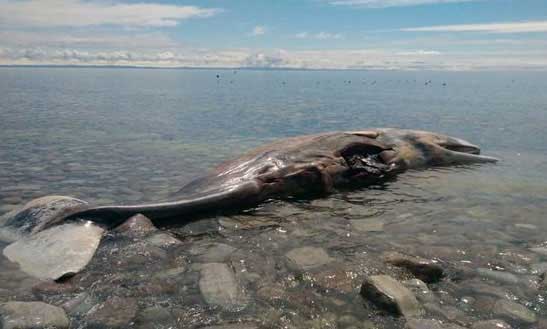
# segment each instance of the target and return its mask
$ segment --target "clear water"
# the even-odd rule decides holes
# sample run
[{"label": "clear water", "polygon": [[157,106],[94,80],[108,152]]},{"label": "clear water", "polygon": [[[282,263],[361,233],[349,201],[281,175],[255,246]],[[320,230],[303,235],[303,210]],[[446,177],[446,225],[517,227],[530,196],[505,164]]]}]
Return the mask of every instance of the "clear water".
[{"label": "clear water", "polygon": [[[483,153],[501,158],[500,164],[406,172],[393,181],[356,191],[341,192],[318,200],[271,203],[243,214],[206,218],[165,228],[182,240],[182,245],[163,250],[161,256],[124,262],[132,245],[109,235],[78,284],[78,291],[46,295],[31,291],[34,281],[19,272],[15,265],[0,257],[0,300],[43,300],[59,306],[84,291],[98,304],[113,294],[137,299],[138,311],[133,326],[197,328],[208,325],[241,322],[263,328],[303,328],[398,327],[405,322],[378,311],[359,296],[359,286],[364,276],[383,272],[403,280],[407,274],[384,264],[380,255],[388,249],[439,260],[451,275],[439,283],[430,286],[433,296],[426,317],[467,325],[482,319],[504,318],[491,307],[499,299],[510,299],[536,313],[536,324],[527,324],[517,319],[504,319],[517,327],[545,326],[546,308],[539,270],[547,261],[547,162],[547,76],[543,73],[521,72],[394,72],[175,70],[48,68],[0,68],[0,212],[5,212],[33,198],[51,194],[71,195],[96,204],[159,202],[216,163],[276,138],[333,130],[352,130],[370,127],[396,127],[436,131],[466,139],[482,146]],[[208,305],[199,292],[200,264],[208,262],[208,245],[227,244],[236,250],[213,260],[229,265],[248,301],[245,308],[228,310]],[[288,267],[286,254],[292,249],[307,246],[323,248],[333,260],[324,266],[302,273]],[[183,267],[181,274],[160,281],[173,289],[152,289],[158,280],[151,274]],[[86,327],[87,313],[71,315],[74,327]],[[164,322],[146,317],[152,307],[161,307]],[[510,276],[484,274],[487,268]]]}]

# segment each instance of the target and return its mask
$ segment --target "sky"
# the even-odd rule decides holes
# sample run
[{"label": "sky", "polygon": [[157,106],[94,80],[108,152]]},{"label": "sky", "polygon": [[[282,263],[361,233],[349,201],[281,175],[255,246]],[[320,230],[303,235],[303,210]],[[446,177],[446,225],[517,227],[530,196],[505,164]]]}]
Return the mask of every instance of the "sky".
[{"label": "sky", "polygon": [[225,67],[323,69],[485,70],[502,69],[547,70],[547,0],[214,0],[0,0],[0,65],[106,65],[160,67]]}]

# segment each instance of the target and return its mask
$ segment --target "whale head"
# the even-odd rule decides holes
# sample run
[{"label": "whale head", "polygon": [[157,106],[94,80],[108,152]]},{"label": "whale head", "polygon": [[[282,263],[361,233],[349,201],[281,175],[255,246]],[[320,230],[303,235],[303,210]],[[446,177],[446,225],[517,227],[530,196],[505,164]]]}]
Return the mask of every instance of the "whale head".
[{"label": "whale head", "polygon": [[429,166],[441,166],[465,164],[496,162],[498,159],[480,154],[480,147],[462,139],[437,133],[417,130],[408,130],[387,128],[376,130],[377,135],[376,140],[389,146],[392,150],[384,151],[381,155],[385,163],[389,164],[393,164],[402,169],[407,169],[424,167]]}]

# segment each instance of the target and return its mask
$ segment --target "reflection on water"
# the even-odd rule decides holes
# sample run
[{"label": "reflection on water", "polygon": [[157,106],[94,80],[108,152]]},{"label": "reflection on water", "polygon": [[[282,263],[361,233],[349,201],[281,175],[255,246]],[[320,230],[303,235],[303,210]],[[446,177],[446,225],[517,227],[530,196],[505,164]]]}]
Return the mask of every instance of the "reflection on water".
[{"label": "reflection on water", "polygon": [[[415,291],[427,317],[465,326],[487,319],[501,319],[517,327],[545,327],[547,284],[541,274],[547,270],[547,168],[545,123],[547,78],[531,73],[345,72],[293,72],[261,71],[221,72],[221,77],[233,75],[234,84],[217,80],[214,71],[78,69],[0,69],[1,112],[0,131],[0,209],[3,213],[30,199],[49,194],[66,194],[99,204],[132,203],[163,199],[219,161],[232,157],[252,147],[284,136],[332,130],[352,130],[379,125],[440,131],[483,145],[484,153],[504,159],[498,164],[407,172],[391,182],[354,191],[344,191],[316,200],[268,203],[241,214],[211,216],[194,222],[187,218],[163,228],[182,242],[166,247],[159,236],[141,241],[109,233],[88,269],[63,286],[54,289],[34,288],[36,281],[20,272],[16,266],[0,256],[0,302],[11,300],[42,300],[66,308],[76,328],[101,322],[94,307],[117,295],[128,306],[104,316],[113,321],[125,311],[135,327],[190,328],[237,322],[243,328],[387,328],[403,326],[404,320],[387,315],[361,298],[358,291],[365,276],[387,273],[401,281],[413,278],[410,274],[381,260],[387,250],[437,260],[446,271],[446,279]],[[217,290],[208,291],[210,273],[226,273]],[[302,252],[305,265],[298,264]],[[426,78],[435,83],[424,86]],[[354,84],[343,84],[350,77]]]}]

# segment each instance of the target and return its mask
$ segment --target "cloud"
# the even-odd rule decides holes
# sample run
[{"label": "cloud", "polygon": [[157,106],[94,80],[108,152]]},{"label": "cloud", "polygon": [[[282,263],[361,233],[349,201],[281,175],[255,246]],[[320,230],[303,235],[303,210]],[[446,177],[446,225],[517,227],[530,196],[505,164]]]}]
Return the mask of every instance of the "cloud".
[{"label": "cloud", "polygon": [[131,27],[170,27],[178,25],[180,21],[187,19],[209,17],[217,14],[222,10],[215,8],[204,8],[193,6],[182,6],[151,3],[117,4],[105,1],[59,0],[0,0],[0,25],[15,27],[57,27],[61,26],[80,27],[105,25]]},{"label": "cloud", "polygon": [[528,21],[526,22],[508,22],[498,23],[476,24],[445,25],[443,26],[430,26],[422,27],[404,28],[400,31],[413,32],[475,32],[498,33],[519,33],[542,32],[547,32],[547,21]]},{"label": "cloud", "polygon": [[314,34],[313,34],[306,32],[302,32],[295,34],[294,37],[300,39],[316,39],[320,40],[333,39],[343,39],[343,35],[338,33],[321,32]]},{"label": "cloud", "polygon": [[435,4],[458,3],[464,2],[481,1],[479,0],[330,0],[329,3],[333,5],[349,6],[369,8],[379,8],[396,7],[409,6],[428,5]]},{"label": "cloud", "polygon": [[266,28],[263,26],[257,25],[259,26],[255,26],[250,34],[252,36],[257,36],[264,35],[266,32]]},{"label": "cloud", "polygon": [[395,53],[398,55],[405,56],[414,56],[418,55],[429,56],[441,55],[442,53],[438,51],[430,50],[417,50],[415,51],[407,51],[399,52]]}]

